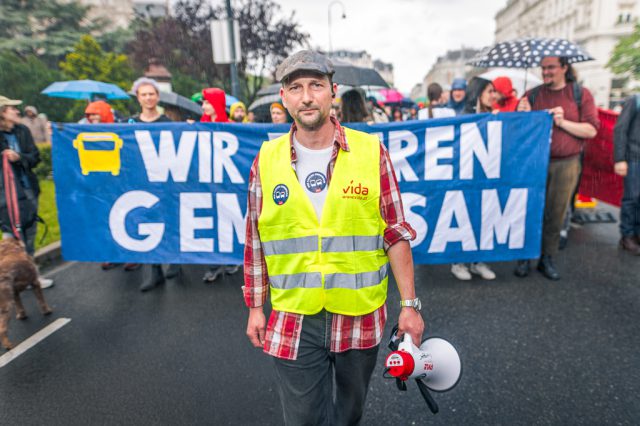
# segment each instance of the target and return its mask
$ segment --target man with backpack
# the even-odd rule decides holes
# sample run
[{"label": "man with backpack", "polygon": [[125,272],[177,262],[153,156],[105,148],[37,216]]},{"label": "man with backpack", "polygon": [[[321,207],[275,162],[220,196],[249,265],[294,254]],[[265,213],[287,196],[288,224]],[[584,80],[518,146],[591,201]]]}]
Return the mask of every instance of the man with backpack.
[{"label": "man with backpack", "polygon": [[624,191],[620,213],[620,230],[621,234],[620,247],[635,255],[640,255],[640,113],[640,95],[636,94],[627,99],[614,128],[614,172],[624,178]]},{"label": "man with backpack", "polygon": [[[600,125],[597,115],[597,110],[591,93],[577,83],[573,68],[566,57],[544,57],[541,62],[543,84],[526,93],[518,105],[518,111],[545,110],[552,114],[554,123],[551,142],[543,222],[541,256],[536,268],[548,279],[559,280],[560,276],[553,263],[552,258],[558,251],[561,229],[574,190],[578,182],[581,168],[580,161],[584,140],[595,136]],[[528,260],[521,260],[514,271],[516,276],[523,277],[529,274],[530,268]]]}]

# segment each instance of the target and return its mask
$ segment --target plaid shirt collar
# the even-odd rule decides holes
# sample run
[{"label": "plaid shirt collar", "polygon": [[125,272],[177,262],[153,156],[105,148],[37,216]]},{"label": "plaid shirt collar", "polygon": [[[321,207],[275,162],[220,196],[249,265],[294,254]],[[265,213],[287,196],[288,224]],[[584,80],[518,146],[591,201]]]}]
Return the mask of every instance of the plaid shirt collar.
[{"label": "plaid shirt collar", "polygon": [[[333,153],[332,158],[336,157],[338,151],[335,147],[338,147],[343,150],[347,152],[349,151],[349,147],[345,137],[343,128],[335,117],[331,116],[330,115],[330,119],[335,128],[334,139],[334,147]],[[297,130],[297,126],[294,120],[291,129],[289,133],[290,139],[291,156],[291,160],[292,164],[297,163],[297,155],[294,147],[293,140],[294,135]]]}]

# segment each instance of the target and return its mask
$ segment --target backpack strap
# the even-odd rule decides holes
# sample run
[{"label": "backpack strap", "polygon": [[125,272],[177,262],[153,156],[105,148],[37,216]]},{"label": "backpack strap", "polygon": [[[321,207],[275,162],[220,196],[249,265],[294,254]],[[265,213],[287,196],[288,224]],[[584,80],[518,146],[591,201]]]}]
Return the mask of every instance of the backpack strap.
[{"label": "backpack strap", "polygon": [[529,91],[528,99],[529,103],[531,106],[533,108],[536,98],[540,90],[541,86],[537,86],[535,87]]},{"label": "backpack strap", "polygon": [[572,83],[574,100],[577,106],[579,115],[579,119],[581,119],[582,96],[583,92],[582,88],[577,81]]}]

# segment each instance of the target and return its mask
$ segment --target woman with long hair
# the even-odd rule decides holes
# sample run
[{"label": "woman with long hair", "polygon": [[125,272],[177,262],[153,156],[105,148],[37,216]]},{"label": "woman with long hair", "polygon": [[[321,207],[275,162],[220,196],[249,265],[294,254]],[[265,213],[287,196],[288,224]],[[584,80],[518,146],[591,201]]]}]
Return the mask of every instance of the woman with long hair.
[{"label": "woman with long hair", "polygon": [[364,98],[358,90],[353,89],[345,92],[342,96],[341,99],[342,122],[348,123],[359,122],[367,122],[372,121],[366,106]]},{"label": "woman with long hair", "polygon": [[[496,100],[495,89],[491,81],[477,77],[471,79],[467,88],[466,101],[463,114],[469,114],[493,112],[493,105]],[[495,274],[487,264],[483,262],[472,262],[469,267],[463,263],[456,263],[452,264],[451,271],[454,276],[460,280],[470,280],[473,274],[478,275],[483,279],[488,280],[492,280],[496,278]]]}]

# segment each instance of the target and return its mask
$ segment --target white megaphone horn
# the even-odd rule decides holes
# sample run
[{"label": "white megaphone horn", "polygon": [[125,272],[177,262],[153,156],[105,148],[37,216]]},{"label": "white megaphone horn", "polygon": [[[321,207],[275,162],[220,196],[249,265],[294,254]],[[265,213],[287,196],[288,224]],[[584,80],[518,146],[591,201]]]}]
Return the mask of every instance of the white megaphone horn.
[{"label": "white megaphone horn", "polygon": [[389,345],[393,352],[388,355],[385,361],[385,368],[384,377],[395,378],[398,388],[405,392],[407,388],[405,382],[409,379],[415,379],[425,401],[434,414],[438,412],[439,407],[428,391],[445,392],[456,386],[460,379],[462,371],[461,360],[457,351],[451,343],[444,339],[437,337],[426,338],[419,347],[415,347],[409,334],[405,333],[401,342],[397,336],[398,326],[394,326]]}]

